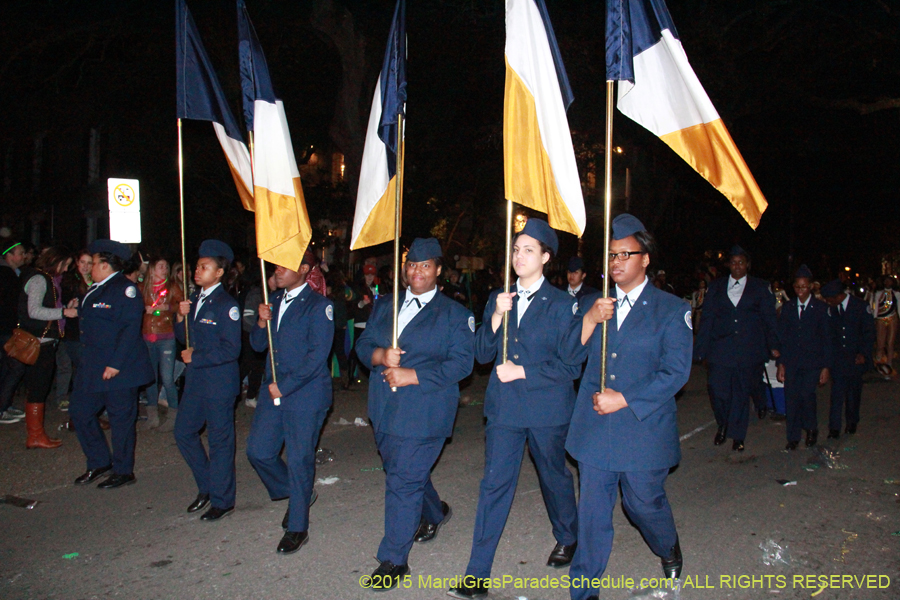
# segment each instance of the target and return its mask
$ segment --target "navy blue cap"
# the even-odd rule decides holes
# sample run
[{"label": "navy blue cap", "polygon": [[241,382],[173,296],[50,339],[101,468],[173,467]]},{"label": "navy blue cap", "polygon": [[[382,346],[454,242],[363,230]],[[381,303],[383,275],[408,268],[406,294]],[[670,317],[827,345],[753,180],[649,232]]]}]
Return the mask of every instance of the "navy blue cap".
[{"label": "navy blue cap", "polygon": [[210,257],[222,257],[230,262],[233,261],[234,255],[232,249],[225,243],[221,241],[213,239],[209,239],[202,242],[199,249],[199,258]]},{"label": "navy blue cap", "polygon": [[739,245],[735,244],[729,252],[730,257],[739,256],[745,256],[749,261],[750,257],[747,251],[746,251]]},{"label": "navy blue cap", "polygon": [[558,250],[558,238],[556,233],[545,220],[534,218],[529,218],[524,227],[520,233],[527,235],[543,243],[551,249],[554,255]]},{"label": "navy blue cap", "polygon": [[570,258],[568,265],[568,272],[575,272],[579,270],[584,271],[584,267],[583,258],[576,256]]},{"label": "navy blue cap", "polygon": [[803,278],[812,279],[813,275],[810,269],[803,263],[798,269],[795,275],[795,278]]},{"label": "navy blue cap", "polygon": [[443,255],[440,244],[436,238],[416,238],[413,242],[407,255],[407,261],[412,262],[419,262],[436,258],[441,258]]},{"label": "navy blue cap", "polygon": [[132,254],[131,250],[126,245],[116,241],[107,239],[98,239],[91,243],[88,250],[91,254],[100,253],[108,253],[116,256],[123,260],[128,260],[131,258]]},{"label": "navy blue cap", "polygon": [[642,231],[647,231],[642,222],[632,215],[624,213],[614,218],[612,224],[612,240],[621,240]]},{"label": "navy blue cap", "polygon": [[844,292],[845,287],[843,283],[839,279],[835,279],[822,286],[820,291],[823,297],[827,298],[836,296]]}]

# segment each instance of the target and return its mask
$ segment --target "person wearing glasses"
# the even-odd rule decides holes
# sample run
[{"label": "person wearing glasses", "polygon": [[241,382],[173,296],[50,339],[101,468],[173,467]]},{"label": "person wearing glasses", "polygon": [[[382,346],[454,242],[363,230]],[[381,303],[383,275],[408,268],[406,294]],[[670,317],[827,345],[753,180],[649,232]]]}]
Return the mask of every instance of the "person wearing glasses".
[{"label": "person wearing glasses", "polygon": [[[651,285],[646,273],[656,242],[638,219],[626,213],[613,220],[608,269],[615,286],[615,297],[603,298],[596,295],[585,298],[563,342],[563,359],[572,364],[587,363],[566,442],[566,450],[578,462],[580,478],[580,499],[578,507],[578,544],[569,573],[571,580],[580,584],[570,587],[573,600],[597,599],[599,591],[587,582],[600,580],[607,566],[613,540],[613,514],[621,485],[623,508],[661,562],[666,578],[679,578],[682,566],[682,555],[673,517],[664,486],[670,469],[681,461],[674,396],[690,377],[693,330],[689,303]],[[605,388],[600,387],[602,340],[600,324],[608,320]]]},{"label": "person wearing glasses", "polygon": [[[771,358],[778,358],[780,354],[776,317],[775,300],[766,281],[748,275],[750,257],[744,249],[736,245],[731,249],[729,267],[731,273],[728,277],[717,279],[710,284],[704,305],[704,312],[694,349],[694,359],[708,362],[708,382],[718,429],[714,439],[714,445],[722,445],[729,436],[733,441],[732,450],[743,452],[749,421],[749,398],[758,390],[765,363]],[[766,410],[764,404],[759,410],[759,419],[765,418]]]}]

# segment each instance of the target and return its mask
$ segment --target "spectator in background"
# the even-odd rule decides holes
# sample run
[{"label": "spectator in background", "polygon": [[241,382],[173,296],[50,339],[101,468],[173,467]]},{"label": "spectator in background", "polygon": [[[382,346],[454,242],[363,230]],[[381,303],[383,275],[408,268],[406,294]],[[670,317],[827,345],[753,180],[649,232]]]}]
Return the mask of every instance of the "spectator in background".
[{"label": "spectator in background", "polygon": [[[56,392],[57,407],[62,411],[68,411],[70,386],[75,368],[80,360],[80,339],[79,322],[78,317],[65,320],[64,334],[57,351]],[[90,275],[92,264],[92,258],[85,248],[73,256],[74,260],[73,267],[66,271],[61,278],[61,298],[64,306],[75,299],[80,303],[89,287],[93,282]]]},{"label": "spectator in background", "polygon": [[[21,288],[19,273],[25,262],[25,249],[21,243],[7,239],[0,244],[0,252],[3,256],[0,260],[0,344],[5,345],[18,323],[18,305]],[[15,423],[24,418],[25,413],[12,407],[13,395],[24,373],[25,365],[17,360],[7,356],[5,352],[0,352],[0,403],[0,424],[8,424]]]},{"label": "spectator in background", "polygon": [[[183,300],[182,290],[170,277],[170,269],[168,261],[163,258],[157,258],[149,262],[148,276],[140,287],[144,304],[144,310],[142,326],[142,337],[148,348],[154,380],[146,389],[147,399],[147,419],[143,424],[142,429],[150,429],[159,427],[161,431],[172,431],[174,427],[174,412],[178,407],[178,395],[174,381],[174,372],[176,353],[176,344],[173,319],[179,303]],[[164,387],[169,411],[167,421],[160,427],[158,405],[160,387]]]},{"label": "spectator in background", "polygon": [[775,299],[776,312],[779,316],[783,305],[789,301],[790,299],[779,280],[774,280],[771,285],[771,290]]},{"label": "spectator in background", "polygon": [[874,301],[877,340],[876,345],[875,362],[891,366],[894,356],[895,339],[898,327],[898,306],[900,306],[900,294],[893,289],[894,281],[892,276],[884,276],[883,281],[884,288],[876,293]]},{"label": "spectator in background", "polygon": [[[250,333],[257,323],[258,319],[258,306],[263,303],[262,294],[260,269],[257,261],[246,271],[239,301],[242,313],[241,353],[239,360],[239,377],[241,381],[247,378],[247,386],[245,392],[242,384],[242,392],[244,404],[250,408],[255,408],[257,404],[257,398],[265,368],[266,352],[258,352],[253,349],[250,340]],[[241,401],[240,395],[235,401]]]},{"label": "spectator in background", "polygon": [[350,377],[348,369],[348,359],[345,352],[345,341],[347,332],[348,316],[346,297],[347,287],[343,274],[336,268],[329,273],[329,282],[326,295],[333,303],[334,322],[335,328],[332,346],[332,355],[337,358],[342,389],[347,390],[350,384]]},{"label": "spectator in background", "polygon": [[354,320],[354,338],[348,362],[349,375],[351,385],[356,374],[356,370],[365,368],[359,360],[356,351],[356,343],[366,326],[366,322],[371,314],[373,303],[379,294],[379,286],[375,283],[376,267],[372,264],[365,264],[362,269],[363,277],[362,282],[354,287],[352,299],[349,303],[350,314]]},{"label": "spectator in background", "polygon": [[707,290],[707,282],[703,279],[701,279],[698,284],[698,289],[692,292],[691,301],[693,327],[694,335],[699,329],[699,325],[703,309],[703,306]]},{"label": "spectator in background", "polygon": [[676,294],[673,286],[667,282],[666,273],[663,269],[658,270],[654,279],[654,286],[663,291],[673,294]]},{"label": "spectator in background", "polygon": [[459,285],[460,277],[458,271],[452,269],[448,269],[448,278],[441,288],[441,292],[450,298],[459,302],[465,306],[467,297],[466,298],[465,290]]}]

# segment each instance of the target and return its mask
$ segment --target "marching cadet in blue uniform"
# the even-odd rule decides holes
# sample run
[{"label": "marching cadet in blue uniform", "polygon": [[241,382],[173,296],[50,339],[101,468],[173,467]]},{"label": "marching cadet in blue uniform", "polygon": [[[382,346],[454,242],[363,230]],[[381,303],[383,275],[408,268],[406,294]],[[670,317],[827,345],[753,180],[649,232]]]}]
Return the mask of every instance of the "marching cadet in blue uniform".
[{"label": "marching cadet in blue uniform", "polygon": [[[297,271],[277,265],[273,277],[278,291],[270,297],[271,304],[260,304],[257,325],[249,334],[254,351],[262,352],[269,348],[265,321],[271,321],[274,360],[276,371],[273,379],[271,360],[266,360],[266,370],[247,443],[247,456],[263,482],[273,501],[289,498],[289,504],[282,523],[284,534],[276,549],[279,554],[292,554],[308,541],[309,509],[313,496],[316,445],[326,414],[332,403],[332,381],[326,362],[332,345],[334,330],[332,302],[312,289],[305,278],[317,261],[311,252],[307,251]],[[284,446],[287,463],[280,456]]]},{"label": "marching cadet in blue uniform", "polygon": [[567,270],[567,277],[568,285],[566,291],[573,297],[580,302],[586,295],[594,294],[599,291],[584,283],[586,275],[583,259],[578,256],[574,256],[569,259]]},{"label": "marching cadet in blue uniform", "polygon": [[832,359],[831,336],[826,304],[811,296],[812,273],[805,264],[797,270],[793,284],[796,297],[784,304],[778,320],[778,333],[781,346],[781,355],[778,359],[777,380],[784,383],[787,433],[787,450],[796,450],[801,436],[801,428],[806,430],[806,447],[816,445],[818,434],[816,388],[827,383]]},{"label": "marching cadet in blue uniform", "polygon": [[[125,264],[131,257],[131,251],[124,244],[106,239],[93,242],[88,249],[93,259],[92,278],[95,283],[89,288],[79,310],[81,362],[77,369],[70,404],[70,416],[83,451],[87,458],[87,471],[75,480],[75,484],[86,485],[112,469],[112,474],[97,486],[103,489],[110,489],[134,483],[134,455],[136,439],[135,427],[138,411],[138,388],[154,379],[146,344],[141,335],[143,300],[135,285],[121,274]],[[112,453],[96,416],[105,408],[108,414],[112,438]]]},{"label": "marching cadet in blue uniform", "polygon": [[392,348],[393,316],[393,295],[382,295],[378,300],[357,345],[358,358],[372,371],[369,384],[368,411],[385,472],[385,532],[376,555],[380,564],[365,583],[374,590],[388,590],[398,585],[401,579],[409,574],[408,557],[413,542],[430,542],[452,515],[450,506],[440,499],[431,481],[431,470],[439,456],[447,438],[451,436],[459,399],[459,382],[471,373],[474,359],[474,316],[461,305],[438,291],[437,283],[442,267],[442,251],[437,239],[416,238],[406,257],[405,272],[408,288],[402,297],[398,314],[398,348]]},{"label": "marching cadet in blue uniform", "polygon": [[875,330],[872,307],[862,300],[847,293],[839,280],[834,280],[822,287],[821,292],[825,301],[829,306],[828,314],[831,333],[832,357],[832,383],[828,438],[837,439],[840,435],[843,412],[846,416],[846,433],[855,434],[860,417],[860,409],[863,375],[872,362],[872,350],[875,340]]},{"label": "marching cadet in blue uniform", "polygon": [[[774,297],[765,281],[748,275],[751,259],[740,246],[733,246],[729,266],[731,273],[727,278],[721,278],[711,282],[704,304],[704,311],[694,349],[695,360],[708,360],[708,382],[718,429],[714,441],[715,446],[723,444],[728,436],[733,438],[733,451],[743,451],[749,420],[749,398],[761,379],[764,365],[770,357],[778,359],[779,351]],[[765,418],[765,409],[760,409],[760,418]]]},{"label": "marching cadet in blue uniform", "polygon": [[[558,249],[557,235],[545,220],[529,219],[514,241],[512,259],[517,278],[515,290],[507,294],[497,291],[492,294],[485,309],[482,326],[476,334],[476,359],[481,363],[495,362],[485,395],[486,439],[484,474],[481,485],[470,559],[462,583],[448,592],[450,596],[466,599],[485,595],[488,589],[484,580],[490,577],[495,554],[513,502],[526,442],[536,465],[543,497],[557,543],[549,556],[548,566],[559,568],[570,564],[577,545],[577,517],[573,478],[566,464],[565,441],[575,401],[574,380],[581,375],[581,364],[564,364],[559,352],[560,343],[573,321],[578,302],[567,293],[554,287],[543,275],[543,269]],[[502,316],[509,311],[508,360],[502,363],[503,328]]]},{"label": "marching cadet in blue uniform", "polygon": [[[679,578],[682,566],[682,555],[672,512],[664,487],[670,468],[678,464],[681,456],[677,425],[675,395],[688,380],[691,368],[692,326],[690,305],[650,284],[646,273],[656,243],[640,221],[631,215],[621,214],[613,221],[610,251],[610,276],[616,284],[616,298],[586,298],[564,343],[566,361],[578,364],[588,358],[565,448],[578,461],[580,477],[580,499],[578,509],[578,547],[569,573],[573,583],[570,593],[573,600],[598,599],[598,589],[589,587],[588,580],[603,576],[613,544],[613,513],[621,484],[624,510],[637,527],[655,555],[660,556],[664,573],[669,578]],[[609,320],[608,331],[606,389],[601,393],[599,384],[602,352],[600,323]]]},{"label": "marching cadet in blue uniform", "polygon": [[[191,346],[181,353],[186,366],[185,386],[174,428],[174,435],[179,449],[192,472],[198,488],[198,495],[186,510],[190,514],[211,506],[200,518],[204,521],[215,521],[233,512],[236,503],[234,398],[239,392],[239,371],[238,362],[241,346],[241,315],[237,303],[226,291],[221,282],[233,259],[233,252],[226,243],[216,240],[206,240],[201,243],[194,278],[197,289],[189,299],[180,303],[175,332],[178,341],[185,344],[185,328],[189,331]],[[205,424],[207,428],[209,450],[208,454],[199,437]]]}]

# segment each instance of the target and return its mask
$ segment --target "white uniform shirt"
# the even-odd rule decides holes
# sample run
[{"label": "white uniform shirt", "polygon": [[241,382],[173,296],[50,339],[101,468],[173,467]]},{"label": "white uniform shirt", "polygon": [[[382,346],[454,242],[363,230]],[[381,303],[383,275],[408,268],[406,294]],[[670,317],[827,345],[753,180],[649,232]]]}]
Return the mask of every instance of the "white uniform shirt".
[{"label": "white uniform shirt", "polygon": [[545,277],[542,275],[539,280],[534,283],[527,289],[522,289],[518,279],[516,285],[518,295],[517,306],[517,326],[520,325],[522,319],[531,302],[533,296],[540,288],[544,284]]},{"label": "white uniform shirt", "polygon": [[304,289],[308,285],[306,283],[293,290],[287,291],[282,298],[279,311],[277,324],[276,325],[276,331],[277,331],[281,321],[289,305]]},{"label": "white uniform shirt", "polygon": [[417,296],[409,289],[406,290],[404,301],[399,310],[398,317],[398,337],[415,316],[423,309],[426,304],[432,300],[437,292],[437,287],[429,291]]},{"label": "white uniform shirt", "polygon": [[740,301],[747,282],[747,277],[746,275],[739,280],[735,280],[730,274],[728,280],[728,285],[727,294],[733,305],[736,306]]},{"label": "white uniform shirt", "polygon": [[644,288],[647,284],[649,280],[645,275],[644,281],[636,287],[626,294],[616,285],[617,303],[616,310],[617,326],[617,330],[620,329],[622,324],[629,313],[632,307],[637,301]]}]

